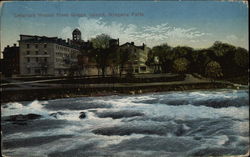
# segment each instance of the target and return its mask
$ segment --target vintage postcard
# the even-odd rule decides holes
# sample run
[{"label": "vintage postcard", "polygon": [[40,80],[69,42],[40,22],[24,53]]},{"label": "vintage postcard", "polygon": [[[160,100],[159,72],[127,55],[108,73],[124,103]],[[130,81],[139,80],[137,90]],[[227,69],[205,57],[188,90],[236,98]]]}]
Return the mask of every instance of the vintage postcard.
[{"label": "vintage postcard", "polygon": [[216,1],[162,1],[158,0],[138,1],[110,1],[9,1],[1,2],[1,69],[0,73],[1,81],[1,151],[3,157],[154,157],[233,156],[249,156],[249,46],[248,1],[236,1],[232,0]]}]

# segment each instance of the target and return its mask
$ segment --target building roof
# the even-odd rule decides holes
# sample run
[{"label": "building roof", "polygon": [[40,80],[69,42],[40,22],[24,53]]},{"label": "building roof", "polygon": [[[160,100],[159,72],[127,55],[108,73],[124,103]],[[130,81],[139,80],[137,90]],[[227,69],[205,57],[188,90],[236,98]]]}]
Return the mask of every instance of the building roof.
[{"label": "building roof", "polygon": [[64,46],[72,48],[78,49],[78,47],[68,43],[69,42],[65,42],[67,41],[57,37],[36,36],[38,35],[36,35],[32,36],[34,35],[20,35],[20,39],[19,42],[35,43],[54,43]]},{"label": "building roof", "polygon": [[2,51],[3,54],[8,53],[8,54],[11,53],[19,53],[19,46],[17,46],[15,45],[10,47],[8,44],[6,48],[5,46],[3,53]]},{"label": "building roof", "polygon": [[119,46],[121,47],[128,46],[132,46],[136,48],[140,48],[140,49],[144,50],[145,46],[144,42],[142,46],[138,46],[134,45],[134,42],[127,42]]},{"label": "building roof", "polygon": [[74,34],[77,33],[81,34],[81,31],[77,28],[75,29],[74,29],[72,33]]}]

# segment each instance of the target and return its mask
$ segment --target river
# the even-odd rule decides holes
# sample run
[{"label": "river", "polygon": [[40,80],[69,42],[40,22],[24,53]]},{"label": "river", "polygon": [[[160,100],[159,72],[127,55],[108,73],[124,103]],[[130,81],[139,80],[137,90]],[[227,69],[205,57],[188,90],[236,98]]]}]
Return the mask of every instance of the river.
[{"label": "river", "polygon": [[151,93],[136,95],[118,95],[99,97],[86,97],[59,99],[45,101],[19,102],[6,103],[1,105],[2,129],[2,153],[7,156],[14,157],[79,157],[92,156],[143,157],[160,156],[164,157],[181,156],[205,156],[209,155],[214,156],[247,154],[249,147],[249,90],[234,90],[222,89],[220,90]]}]

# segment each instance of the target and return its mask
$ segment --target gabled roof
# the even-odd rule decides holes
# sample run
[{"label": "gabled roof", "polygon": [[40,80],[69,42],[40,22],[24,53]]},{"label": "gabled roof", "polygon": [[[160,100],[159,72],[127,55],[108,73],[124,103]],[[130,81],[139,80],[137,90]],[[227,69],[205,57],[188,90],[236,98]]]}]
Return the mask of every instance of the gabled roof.
[{"label": "gabled roof", "polygon": [[119,46],[121,47],[128,46],[132,46],[136,48],[140,48],[140,49],[144,50],[145,44],[144,46],[144,42],[142,46],[138,46],[134,45],[134,42],[127,42]]}]

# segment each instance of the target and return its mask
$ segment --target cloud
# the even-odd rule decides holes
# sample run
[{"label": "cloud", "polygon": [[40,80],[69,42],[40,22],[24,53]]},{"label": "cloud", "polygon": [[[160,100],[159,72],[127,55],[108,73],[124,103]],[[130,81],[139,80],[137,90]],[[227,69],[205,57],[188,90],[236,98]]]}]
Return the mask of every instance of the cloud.
[{"label": "cloud", "polygon": [[[113,21],[109,23],[100,18],[97,19],[93,18],[81,17],[78,22],[79,24],[78,28],[82,31],[82,39],[87,40],[93,38],[97,35],[104,33],[109,35],[113,38],[119,38],[121,44],[127,42],[131,42],[132,40],[135,44],[140,45],[144,43],[150,47],[164,43],[167,43],[173,46],[180,45],[188,45],[193,46],[195,42],[196,44],[205,36],[210,34],[201,32],[195,28],[186,28],[174,27],[167,23],[157,24],[159,25],[144,26],[140,26],[133,24],[125,24]],[[71,34],[74,28],[68,27],[64,27],[60,34],[60,37],[65,38],[71,38]]]},{"label": "cloud", "polygon": [[235,42],[235,41],[239,40],[237,36],[233,35],[228,35],[227,37],[226,35],[226,40],[231,43]]},{"label": "cloud", "polygon": [[222,41],[229,43],[233,45],[235,45],[243,47],[248,49],[248,38],[247,36],[243,37],[241,37],[243,36],[239,37],[233,34],[226,36],[224,40],[222,38]]},{"label": "cloud", "polygon": [[72,29],[71,27],[67,26],[68,27],[64,27],[61,32],[60,31],[59,37],[64,38],[62,39],[70,38],[73,30]]},{"label": "cloud", "polygon": [[159,44],[167,42],[168,43],[171,45],[175,45],[190,44],[194,43],[199,42],[201,38],[207,35],[209,35],[208,33],[204,33],[199,31],[195,28],[183,28],[170,26],[169,24],[166,23],[162,24],[161,24],[153,26],[148,26],[144,27],[144,32],[143,30],[144,35],[141,36],[147,36],[146,41],[149,43]]}]

